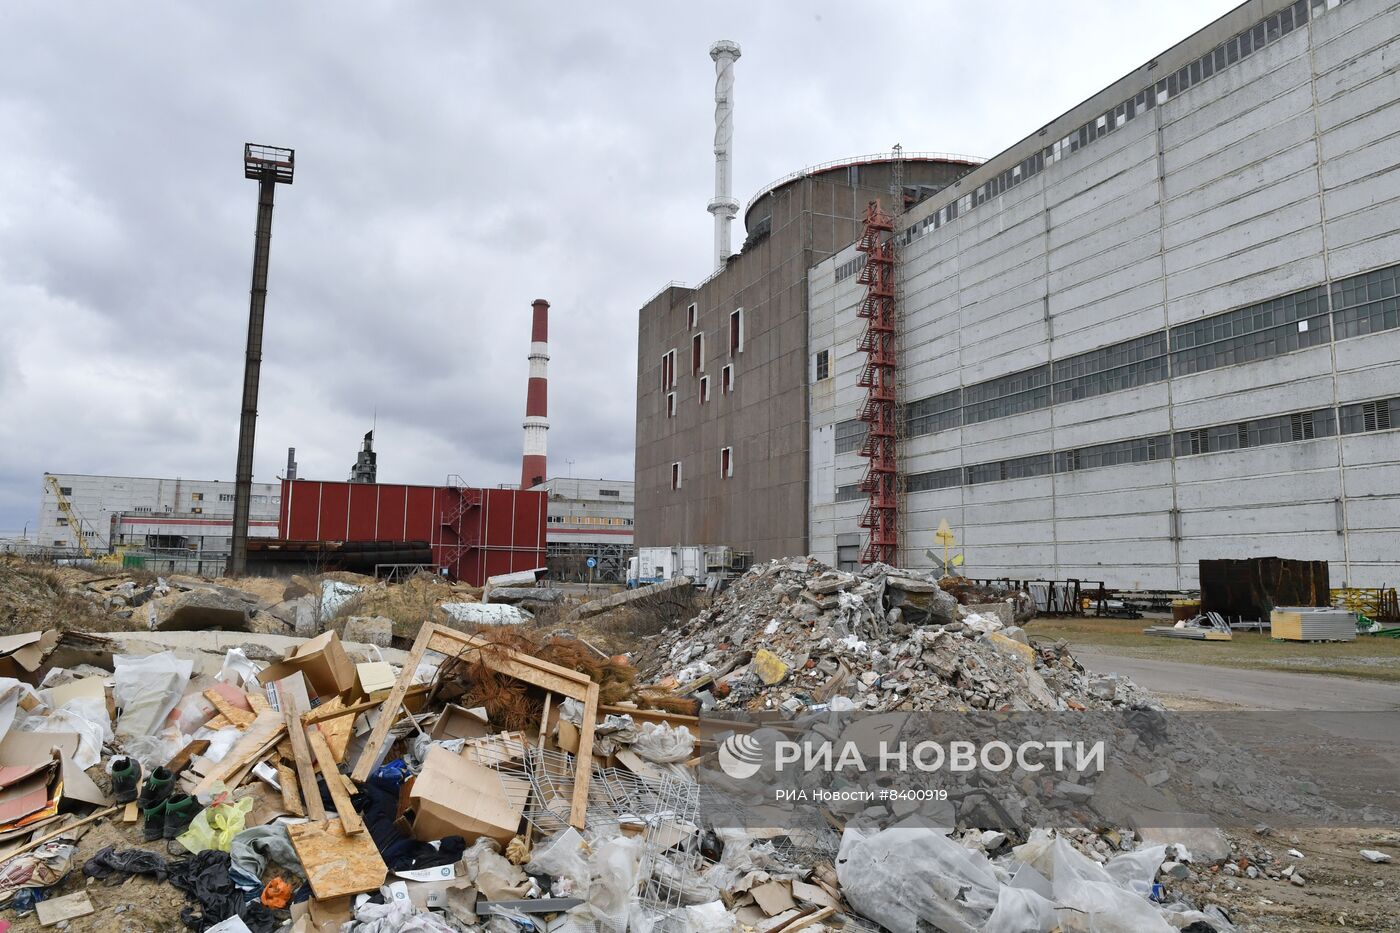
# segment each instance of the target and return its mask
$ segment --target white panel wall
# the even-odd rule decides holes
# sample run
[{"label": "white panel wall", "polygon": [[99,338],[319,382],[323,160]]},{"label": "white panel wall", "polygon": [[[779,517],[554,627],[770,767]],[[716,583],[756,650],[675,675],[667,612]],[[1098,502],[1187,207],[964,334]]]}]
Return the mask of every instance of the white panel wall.
[{"label": "white panel wall", "polygon": [[[1400,261],[1400,1],[1350,0],[1002,193],[902,247],[902,400],[923,398]],[[1181,589],[1196,586],[1199,559],[1269,555],[1332,560],[1334,582],[1392,586],[1400,576],[1400,429],[912,493],[907,495],[905,561],[920,566],[940,519],[955,527],[973,575],[1104,579],[1110,586]],[[908,474],[921,473],[1400,395],[1400,330],[1356,338],[909,439],[901,447]],[[822,265],[809,294],[811,346],[835,351],[831,387],[813,393],[812,552],[833,560],[836,535],[854,533],[862,502],[833,502],[836,487],[859,481],[865,463],[854,453],[834,454],[834,424],[856,417],[860,402],[856,276],[837,283],[829,272],[856,254],[848,249]],[[936,197],[909,215],[922,220],[952,195]],[[1206,44],[1172,60],[1198,56],[1227,36],[1215,33]]]}]

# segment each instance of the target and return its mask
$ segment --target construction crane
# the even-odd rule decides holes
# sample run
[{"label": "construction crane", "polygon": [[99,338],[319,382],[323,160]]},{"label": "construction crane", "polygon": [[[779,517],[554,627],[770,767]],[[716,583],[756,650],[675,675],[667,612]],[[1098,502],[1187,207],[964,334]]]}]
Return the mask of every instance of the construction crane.
[{"label": "construction crane", "polygon": [[80,555],[85,559],[93,560],[95,564],[106,566],[121,566],[124,560],[124,549],[118,549],[113,553],[96,556],[88,544],[81,519],[62,490],[56,477],[46,473],[46,483],[53,494],[60,510],[75,536]]},{"label": "construction crane", "polygon": [[84,534],[82,522],[72,505],[64,494],[56,477],[50,474],[46,474],[46,483],[54,496],[60,511],[74,534],[80,554],[85,558],[90,558],[94,556]]}]

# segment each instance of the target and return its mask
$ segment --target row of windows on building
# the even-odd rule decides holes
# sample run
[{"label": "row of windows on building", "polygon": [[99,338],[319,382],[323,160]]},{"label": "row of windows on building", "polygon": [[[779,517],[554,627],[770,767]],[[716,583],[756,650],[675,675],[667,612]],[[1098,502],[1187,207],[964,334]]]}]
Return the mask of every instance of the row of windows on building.
[{"label": "row of windows on building", "polygon": [[624,518],[582,515],[551,515],[547,517],[547,524],[588,525],[599,526],[632,526],[635,520],[628,518]]},{"label": "row of windows on building", "polygon": [[[903,407],[905,436],[918,436],[1165,380],[1170,375],[1179,376],[1265,359],[1329,342],[1400,327],[1400,266],[1391,266],[1342,279],[1328,286],[1317,286],[1062,359],[963,388],[912,401]],[[857,420],[838,424],[836,441],[838,454],[859,449],[865,429]]]},{"label": "row of windows on building", "polygon": [[[1138,116],[1164,103],[1306,24],[1312,19],[1339,5],[1343,0],[1298,0],[1291,5],[1235,35],[1196,60],[1087,122],[1079,128],[991,179],[968,194],[950,203],[899,234],[899,241],[905,245],[922,236],[930,227],[935,229],[1038,174],[1047,167],[1120,128]],[[837,282],[843,278],[838,268]]]},{"label": "row of windows on building", "polygon": [[[719,475],[722,480],[726,480],[734,476],[734,456],[732,447],[722,447],[719,451]],[[671,463],[670,478],[670,490],[677,491],[683,489],[683,461],[676,461]]]},{"label": "row of windows on building", "polygon": [[[706,373],[705,332],[692,333],[691,348],[691,375],[697,379],[697,402],[702,405],[711,400],[710,376]],[[673,347],[661,356],[661,379],[667,418],[676,417],[678,403],[676,389],[678,385],[677,350]],[[730,313],[728,329],[728,357],[735,360],[743,351],[746,330],[744,308],[739,308]],[[727,395],[733,391],[735,383],[734,364],[730,363],[723,366],[720,373],[720,388],[722,394]],[[687,306],[687,323],[690,328],[696,327],[698,322],[698,304],[692,303]]]},{"label": "row of windows on building", "polygon": [[[1334,436],[1339,432],[1349,434],[1388,430],[1400,424],[1400,418],[1392,419],[1392,411],[1400,417],[1400,397],[1396,397],[1268,417],[1132,439],[955,468],[906,475],[905,490],[910,493],[1119,465],[1265,446]],[[837,503],[863,498],[857,483],[836,488]]]}]

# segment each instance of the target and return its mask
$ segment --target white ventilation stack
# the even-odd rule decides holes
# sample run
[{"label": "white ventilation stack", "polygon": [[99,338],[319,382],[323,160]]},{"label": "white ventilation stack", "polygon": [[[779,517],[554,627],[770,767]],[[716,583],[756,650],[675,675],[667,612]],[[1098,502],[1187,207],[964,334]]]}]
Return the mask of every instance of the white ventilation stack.
[{"label": "white ventilation stack", "polygon": [[741,54],[739,44],[729,40],[719,40],[710,47],[710,55],[716,64],[715,109],[715,196],[707,207],[714,217],[715,245],[715,264],[717,269],[722,269],[731,253],[731,224],[737,213],[740,203],[732,197],[732,177],[731,170],[733,127],[733,65]]}]

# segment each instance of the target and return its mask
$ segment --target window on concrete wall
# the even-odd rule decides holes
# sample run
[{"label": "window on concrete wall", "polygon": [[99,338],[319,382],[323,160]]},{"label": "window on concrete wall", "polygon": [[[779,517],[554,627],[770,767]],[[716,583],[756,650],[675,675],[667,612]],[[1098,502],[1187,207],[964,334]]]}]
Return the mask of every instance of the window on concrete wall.
[{"label": "window on concrete wall", "polygon": [[695,303],[690,303],[687,309],[687,328],[693,329],[697,326],[698,312],[698,305]]},{"label": "window on concrete wall", "polygon": [[1349,434],[1388,430],[1396,424],[1392,414],[1400,408],[1400,397],[1345,405],[1340,410],[1342,433]]},{"label": "window on concrete wall", "polygon": [[62,496],[68,497],[72,496],[72,487],[60,487],[60,492]]},{"label": "window on concrete wall", "polygon": [[913,401],[903,407],[902,412],[905,422],[905,431],[908,436],[920,436],[960,426],[962,422],[962,389],[954,389],[947,392]]},{"label": "window on concrete wall", "polygon": [[819,350],[815,355],[815,381],[822,381],[830,377],[830,349]]},{"label": "window on concrete wall", "polygon": [[743,351],[744,346],[745,333],[744,318],[744,308],[738,308],[730,314],[729,330],[728,351],[731,357]]},{"label": "window on concrete wall", "polygon": [[671,463],[671,490],[680,490],[682,487],[682,463],[679,461]]},{"label": "window on concrete wall", "polygon": [[674,418],[676,413],[676,394],[672,392],[667,394],[666,398],[667,414],[667,418]]},{"label": "window on concrete wall", "polygon": [[56,520],[57,525],[60,527],[66,527],[69,523],[67,517],[59,516]]},{"label": "window on concrete wall", "polygon": [[678,378],[676,367],[676,350],[673,348],[662,355],[662,391],[676,387]]},{"label": "window on concrete wall", "polygon": [[722,368],[722,394],[726,395],[733,391],[734,385],[734,378],[733,365],[729,364]]},{"label": "window on concrete wall", "polygon": [[835,427],[835,452],[839,454],[858,450],[864,441],[867,429],[866,425],[861,421],[852,419],[838,423]]},{"label": "window on concrete wall", "polygon": [[195,493],[191,493],[191,501],[203,501],[203,494],[197,492]]},{"label": "window on concrete wall", "polygon": [[699,381],[698,398],[699,404],[706,404],[710,399],[710,384],[709,375],[701,376]]},{"label": "window on concrete wall", "polygon": [[723,447],[720,451],[720,471],[722,480],[733,476],[733,464],[732,447]]},{"label": "window on concrete wall", "polygon": [[620,497],[620,490],[610,489],[601,489],[597,491],[600,496],[609,497]]},{"label": "window on concrete wall", "polygon": [[1268,358],[1301,349],[1327,343],[1331,337],[1326,288],[1318,286],[1277,298],[1207,317],[1172,328],[1170,335],[1172,374],[1178,376]]},{"label": "window on concrete wall", "polygon": [[1342,279],[1331,285],[1333,320],[1337,340],[1400,327],[1400,266],[1393,266]]},{"label": "window on concrete wall", "polygon": [[691,353],[691,366],[692,376],[697,375],[704,370],[704,333],[697,333],[692,336]]}]

